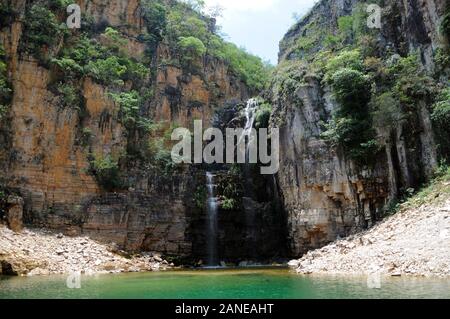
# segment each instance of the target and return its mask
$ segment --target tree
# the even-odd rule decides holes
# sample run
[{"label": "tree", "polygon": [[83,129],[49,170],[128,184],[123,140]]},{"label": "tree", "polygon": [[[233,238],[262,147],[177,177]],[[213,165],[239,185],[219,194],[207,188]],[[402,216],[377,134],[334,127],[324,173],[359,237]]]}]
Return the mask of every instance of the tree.
[{"label": "tree", "polygon": [[184,58],[191,60],[200,56],[201,56],[206,53],[206,48],[202,41],[199,39],[195,37],[189,36],[191,37],[180,37],[178,44],[184,55]]},{"label": "tree", "polygon": [[165,6],[153,0],[145,0],[143,3],[143,10],[144,20],[147,30],[149,34],[147,40],[152,50],[154,50],[157,44],[162,40],[166,30],[167,21],[166,17],[167,13]]},{"label": "tree", "polygon": [[371,96],[371,85],[367,77],[362,72],[348,68],[344,68],[336,72],[332,77],[332,84],[334,95],[337,101],[341,106],[339,113],[343,116],[355,115],[367,111],[367,105]]}]

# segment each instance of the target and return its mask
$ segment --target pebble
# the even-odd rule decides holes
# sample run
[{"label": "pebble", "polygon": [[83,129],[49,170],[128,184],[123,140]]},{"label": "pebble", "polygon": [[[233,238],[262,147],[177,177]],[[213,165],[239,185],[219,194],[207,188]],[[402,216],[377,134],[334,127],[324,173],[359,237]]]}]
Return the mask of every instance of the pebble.
[{"label": "pebble", "polygon": [[0,241],[1,253],[0,260],[4,260],[11,264],[19,274],[31,276],[55,274],[66,274],[74,272],[80,272],[93,274],[100,273],[134,271],[132,272],[163,270],[173,267],[159,255],[154,256],[155,261],[151,260],[148,254],[128,259],[110,252],[110,247],[96,242],[85,237],[67,237],[62,234],[55,234],[45,230],[34,230],[26,229],[21,233],[15,233],[0,224]]},{"label": "pebble", "polygon": [[336,274],[368,274],[375,265],[382,273],[392,276],[412,275],[417,276],[431,276],[450,277],[450,236],[443,235],[450,226],[450,220],[448,212],[450,211],[450,197],[436,206],[430,205],[410,209],[385,220],[366,232],[352,236],[346,239],[342,239],[321,249],[311,251],[298,260],[291,261],[288,265],[303,274],[325,273]]}]

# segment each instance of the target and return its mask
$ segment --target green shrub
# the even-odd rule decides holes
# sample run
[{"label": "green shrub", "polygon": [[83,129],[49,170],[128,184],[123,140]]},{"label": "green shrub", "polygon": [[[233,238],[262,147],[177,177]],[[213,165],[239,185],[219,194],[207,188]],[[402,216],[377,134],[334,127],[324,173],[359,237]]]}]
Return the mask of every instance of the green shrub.
[{"label": "green shrub", "polygon": [[232,175],[228,175],[227,178],[219,182],[218,191],[221,195],[222,199],[232,199],[237,203],[239,199],[241,199],[243,195],[243,187],[240,180],[240,176]]},{"label": "green shrub", "polygon": [[231,164],[229,170],[228,169],[228,174],[232,175],[239,176],[242,174],[242,166],[240,164],[234,163],[235,164]]},{"label": "green shrub", "polygon": [[81,146],[86,147],[90,145],[91,140],[93,136],[93,133],[91,129],[89,128],[83,128],[81,134],[80,142]]},{"label": "green shrub", "polygon": [[375,138],[377,133],[372,129],[370,120],[361,120],[350,117],[335,117],[329,122],[324,125],[326,129],[321,135],[322,138],[334,146],[340,146],[348,156],[359,164],[368,165],[374,160],[374,155],[379,151],[379,146]]},{"label": "green shrub", "polygon": [[171,8],[167,16],[167,31],[169,40],[173,42],[178,41],[182,37],[189,37],[191,36],[200,39],[203,43],[207,43],[211,33],[208,29],[208,26],[204,19],[199,12],[196,12],[188,9],[180,3],[176,6]]},{"label": "green shrub", "polygon": [[205,206],[207,202],[208,195],[207,190],[205,186],[198,186],[193,196],[195,204],[197,208],[201,209],[205,208]]},{"label": "green shrub", "polygon": [[171,140],[171,135],[173,131],[176,127],[176,125],[172,125],[168,126],[166,122],[162,122],[158,123],[152,123],[150,138],[148,142],[146,158],[148,162],[153,167],[158,170],[163,174],[167,176],[171,175],[177,168],[177,164],[174,163],[172,159],[171,148],[172,143]]},{"label": "green shrub", "polygon": [[147,78],[149,74],[149,70],[146,66],[141,63],[139,63],[127,58],[121,58],[120,61],[121,64],[126,67],[126,71],[123,75],[122,77],[124,81],[132,81],[135,86],[139,87],[142,82],[143,81]]},{"label": "green shrub", "polygon": [[428,203],[432,202],[439,203],[444,199],[444,200],[448,197],[441,194],[449,194],[450,192],[449,179],[450,181],[450,168],[445,161],[441,161],[440,165],[434,173],[434,178],[426,185],[422,189],[417,192],[413,189],[409,190],[402,200],[403,204],[399,205],[399,209],[406,209],[417,208]]},{"label": "green shrub", "polygon": [[11,24],[14,19],[14,17],[16,14],[8,3],[1,3],[0,6],[0,29]]},{"label": "green shrub", "polygon": [[437,168],[434,173],[434,178],[438,180],[449,180],[450,178],[450,166],[446,161],[442,160]]},{"label": "green shrub", "polygon": [[253,90],[258,91],[262,90],[265,86],[269,79],[269,75],[272,69],[269,63],[263,63],[260,58],[248,53],[243,49],[238,48],[236,45],[229,43],[224,43],[220,49],[218,54],[226,61],[230,64],[231,69]]},{"label": "green shrub", "polygon": [[32,6],[26,13],[24,23],[24,30],[22,34],[22,41],[26,44],[25,49],[28,52],[32,54],[37,58],[42,58],[41,54],[41,50],[44,46],[51,48],[58,42],[61,36],[68,27],[64,24],[60,25],[54,13],[41,4],[37,3]]},{"label": "green shrub", "polygon": [[176,168],[176,164],[172,161],[171,151],[166,147],[166,143],[167,139],[164,137],[153,137],[149,142],[148,147],[149,155],[148,159],[154,168],[155,168],[162,172],[165,176],[171,175]]},{"label": "green shrub", "polygon": [[361,72],[353,69],[343,68],[334,73],[331,79],[334,97],[339,104],[339,108],[334,112],[332,120],[324,126],[326,130],[321,134],[322,138],[336,146],[340,146],[348,156],[359,164],[368,165],[374,160],[374,155],[378,152],[379,147],[376,141],[376,133],[372,127],[372,120],[368,105],[371,95],[371,84],[367,77]]},{"label": "green shrub", "polygon": [[[352,14],[353,20],[353,31],[355,39],[359,39],[364,36],[366,36],[375,30],[368,28],[367,23],[368,16],[367,9],[367,4],[363,3],[357,3],[355,8],[354,9]],[[377,4],[381,6],[380,2]],[[379,31],[375,31],[376,34]],[[372,3],[376,2],[377,1],[373,1]]]},{"label": "green shrub", "polygon": [[236,209],[237,207],[237,202],[235,199],[225,198],[227,199],[222,199],[220,202],[220,207],[224,210],[231,211]]},{"label": "green shrub", "polygon": [[[92,77],[97,81],[105,85],[123,85],[125,81],[132,81],[135,86],[141,86],[143,81],[148,77],[149,69],[145,66],[127,57],[123,52],[119,52],[119,46],[110,48],[102,46],[94,40],[90,39],[84,34],[74,41],[73,45],[70,45],[64,49],[59,58],[52,59],[52,62],[61,69],[66,77],[75,78],[85,74]],[[108,27],[103,35],[109,38],[111,43],[120,44],[121,37],[117,31]]]},{"label": "green shrub", "polygon": [[302,51],[308,51],[312,49],[318,42],[317,39],[313,38],[314,37],[302,36],[304,37],[300,37],[297,41],[297,48]]},{"label": "green shrub", "polygon": [[347,68],[345,68],[335,72],[331,78],[334,95],[337,101],[341,105],[339,112],[342,116],[347,116],[362,113],[367,110],[367,103],[369,102],[371,94],[371,84],[367,76],[365,76],[362,72]]},{"label": "green shrub", "polygon": [[264,103],[259,106],[255,116],[255,127],[256,129],[263,128],[268,128],[272,111],[272,107],[269,103]]},{"label": "green shrub", "polygon": [[106,38],[107,38],[113,48],[118,49],[122,46],[126,45],[126,41],[118,31],[111,27],[107,27],[102,35]]},{"label": "green shrub", "polygon": [[338,25],[339,37],[342,41],[354,46],[356,41],[362,37],[362,36],[370,34],[371,30],[367,26],[367,19],[368,15],[366,11],[367,4],[361,3],[357,3],[355,6],[351,15],[338,18]]},{"label": "green shrub", "polygon": [[1,120],[5,117],[8,112],[9,107],[8,106],[9,103],[11,98],[11,93],[12,91],[7,76],[7,66],[5,62],[3,61],[5,58],[5,54],[2,46],[0,44],[0,120]]},{"label": "green shrub", "polygon": [[418,54],[413,53],[405,57],[400,57],[392,62],[389,62],[388,68],[388,72],[391,77],[398,78],[404,76],[422,74],[423,68],[420,63]]},{"label": "green shrub", "polygon": [[121,120],[124,125],[129,128],[135,126],[139,119],[139,115],[140,103],[139,95],[137,91],[130,91],[132,92],[110,93],[110,95],[114,101],[118,104],[120,108]]},{"label": "green shrub", "polygon": [[80,108],[81,100],[80,94],[77,90],[72,84],[68,83],[59,83],[56,88],[58,94],[60,95],[61,99],[61,106],[66,107],[76,108],[76,109]]},{"label": "green shrub", "polygon": [[438,101],[434,104],[433,109],[432,117],[433,121],[446,125],[450,124],[450,88],[445,88],[440,94],[438,98]]},{"label": "green shrub", "polygon": [[120,174],[118,162],[113,159],[109,154],[108,156],[104,157],[96,157],[90,162],[91,166],[91,170],[95,177],[98,183],[106,190],[110,191],[122,187],[122,183],[120,178]]},{"label": "green shrub", "polygon": [[141,130],[145,133],[153,133],[156,131],[161,129],[161,127],[160,123],[156,123],[154,122],[150,119],[143,117],[139,117],[137,124],[137,128]]},{"label": "green shrub", "polygon": [[450,161],[450,125],[449,127],[450,120],[450,89],[447,88],[442,91],[438,97],[436,102],[433,107],[432,120],[434,125],[436,140],[438,145],[438,149],[440,156]]},{"label": "green shrub", "polygon": [[111,56],[105,59],[99,59],[95,61],[91,61],[86,67],[85,70],[87,74],[103,84],[107,85],[111,84],[121,86],[125,83],[121,78],[127,72],[127,68],[119,62],[119,58],[115,56]]},{"label": "green shrub", "polygon": [[180,37],[178,44],[181,49],[184,56],[187,60],[191,60],[201,56],[206,53],[206,48],[202,41],[199,39],[195,37],[189,36],[191,37]]},{"label": "green shrub", "polygon": [[75,2],[72,1],[74,0],[47,0],[50,9],[61,10],[66,10],[67,6]]},{"label": "green shrub", "polygon": [[173,161],[172,158],[171,151],[164,148],[160,148],[155,155],[154,160],[157,165],[162,171],[165,175],[171,175],[174,171],[176,169],[176,165]]},{"label": "green shrub", "polygon": [[434,55],[434,59],[439,72],[441,72],[449,68],[450,68],[450,49],[448,48],[437,48]]},{"label": "green shrub", "polygon": [[241,203],[241,199],[244,193],[243,188],[241,181],[241,175],[232,174],[228,174],[221,179],[218,184],[217,191],[219,195],[220,201],[220,207],[225,210],[234,210],[238,209]]},{"label": "green shrub", "polygon": [[83,74],[83,68],[74,60],[70,58],[63,57],[61,58],[55,58],[51,60],[51,63],[55,65],[63,72],[66,77],[75,78]]},{"label": "green shrub", "polygon": [[353,31],[354,17],[352,16],[343,16],[338,18],[338,28],[341,35],[344,40],[351,40],[353,37]]},{"label": "green shrub", "polygon": [[9,109],[9,107],[5,105],[0,104],[0,121],[6,117],[8,113]]},{"label": "green shrub", "polygon": [[416,107],[417,101],[421,99],[425,99],[431,95],[434,89],[434,81],[430,77],[418,75],[411,74],[408,76],[402,77],[398,79],[395,85],[394,90],[397,92],[400,102],[404,104],[412,107]]},{"label": "green shrub", "polygon": [[340,41],[339,37],[336,36],[331,34],[327,34],[324,39],[323,42],[324,47],[327,48],[336,48],[338,45]]},{"label": "green shrub", "polygon": [[107,56],[107,49],[94,40],[88,38],[84,33],[83,35],[75,39],[72,45],[67,46],[63,49],[62,56],[66,58],[74,60],[77,64],[84,67],[90,62],[98,59]]},{"label": "green shrub", "polygon": [[307,71],[305,63],[302,61],[282,61],[276,68],[272,74],[270,86],[273,92],[273,96],[285,99],[289,97],[300,87],[304,80],[304,77]]},{"label": "green shrub", "polygon": [[157,44],[162,40],[165,33],[166,27],[166,13],[167,15],[166,9],[162,4],[157,2],[153,0],[145,0],[142,4],[143,9],[144,21],[147,29],[148,35],[145,40],[148,44],[150,48],[152,55],[156,48]]},{"label": "green shrub", "polygon": [[420,62],[417,54],[412,54],[405,57],[398,58],[394,62],[390,62],[386,71],[387,80],[385,84],[385,88],[389,88],[401,105],[404,113],[410,113],[417,108],[418,101],[430,101],[435,92],[435,83],[433,79],[429,77]]},{"label": "green shrub", "polygon": [[341,52],[336,56],[330,58],[325,66],[325,76],[324,80],[329,83],[330,83],[334,74],[338,71],[345,68],[363,72],[364,66],[363,59],[359,50],[349,50],[351,51],[346,50]]},{"label": "green shrub", "polygon": [[375,126],[382,129],[389,134],[391,130],[396,127],[401,120],[403,116],[400,105],[399,101],[393,93],[389,91],[373,97],[371,101],[371,107],[373,119]]},{"label": "green shrub", "polygon": [[202,12],[204,8],[204,2],[200,1],[171,1],[167,2],[158,0],[147,0],[142,2],[144,17],[147,29],[147,33],[141,37],[149,46],[149,53],[153,54],[157,43],[161,41],[163,37],[170,43],[173,48],[178,47],[182,54],[182,62],[190,62],[197,57],[205,54],[219,58],[229,63],[231,71],[234,73],[253,90],[258,91],[263,89],[268,79],[270,69],[269,65],[262,62],[261,59],[248,53],[243,49],[239,48],[233,44],[227,42],[218,34],[211,17]]}]

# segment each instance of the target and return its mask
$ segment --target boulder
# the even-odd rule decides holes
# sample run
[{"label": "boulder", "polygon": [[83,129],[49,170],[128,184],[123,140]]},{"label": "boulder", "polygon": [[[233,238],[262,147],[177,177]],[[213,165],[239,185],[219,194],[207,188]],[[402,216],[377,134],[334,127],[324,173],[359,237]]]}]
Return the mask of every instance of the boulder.
[{"label": "boulder", "polygon": [[15,196],[8,196],[7,201],[6,221],[9,228],[15,232],[20,232],[23,228],[23,200],[21,197]]}]

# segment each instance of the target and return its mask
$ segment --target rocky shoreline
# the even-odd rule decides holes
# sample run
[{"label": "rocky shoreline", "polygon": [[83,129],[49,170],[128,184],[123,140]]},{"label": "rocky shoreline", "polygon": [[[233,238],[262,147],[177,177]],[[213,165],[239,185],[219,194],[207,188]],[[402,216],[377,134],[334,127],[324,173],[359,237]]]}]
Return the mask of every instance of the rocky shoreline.
[{"label": "rocky shoreline", "polygon": [[[289,265],[301,274],[323,274],[362,275],[375,274],[394,276],[429,276],[450,277],[450,196],[446,195],[445,200],[439,200],[440,204],[426,204],[420,207],[405,209],[393,216],[388,218],[371,229],[367,231],[333,243],[321,249],[311,251],[298,260],[291,261]],[[433,196],[443,197],[441,193]]]},{"label": "rocky shoreline", "polygon": [[118,250],[116,245],[106,245],[98,243],[86,237],[69,237],[41,229],[25,229],[20,232],[15,232],[0,224],[0,275],[15,275],[26,276],[76,273],[88,274],[154,271],[171,269],[175,266],[162,259],[160,255],[155,253],[144,253],[130,257]]}]

